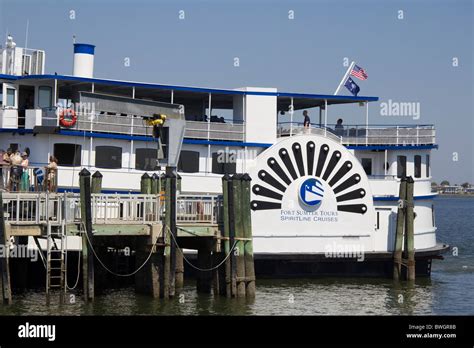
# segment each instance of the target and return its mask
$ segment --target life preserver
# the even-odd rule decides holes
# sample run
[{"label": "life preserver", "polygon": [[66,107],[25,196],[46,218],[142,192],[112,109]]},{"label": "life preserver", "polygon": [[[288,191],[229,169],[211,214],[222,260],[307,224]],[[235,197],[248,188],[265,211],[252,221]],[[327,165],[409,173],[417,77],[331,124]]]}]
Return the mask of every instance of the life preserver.
[{"label": "life preserver", "polygon": [[59,119],[60,125],[64,126],[65,127],[70,127],[74,126],[77,121],[77,116],[74,110],[72,109],[62,109],[59,115]]}]

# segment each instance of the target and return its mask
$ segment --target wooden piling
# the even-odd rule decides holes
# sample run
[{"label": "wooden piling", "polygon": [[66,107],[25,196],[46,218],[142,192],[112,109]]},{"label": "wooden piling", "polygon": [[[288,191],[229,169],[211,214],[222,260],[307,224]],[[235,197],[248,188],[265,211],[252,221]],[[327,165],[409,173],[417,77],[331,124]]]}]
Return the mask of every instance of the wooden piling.
[{"label": "wooden piling", "polygon": [[167,186],[169,194],[169,204],[166,210],[170,215],[170,229],[169,231],[172,237],[170,241],[170,281],[169,279],[170,295],[171,297],[175,296],[176,282],[176,255],[178,251],[176,243],[177,241],[177,215],[176,211],[177,199],[177,175],[176,168],[172,167],[167,167],[168,175]]},{"label": "wooden piling", "polygon": [[[11,304],[12,302],[11,284],[10,280],[9,257],[0,257],[0,271],[1,275],[0,277],[2,288],[2,302],[6,304]],[[5,246],[7,245],[8,237],[6,233],[3,206],[3,201],[2,192],[0,192],[0,244],[4,246],[4,250],[7,251],[10,249]]]},{"label": "wooden piling", "polygon": [[135,276],[135,288],[137,292],[149,295],[155,298],[160,297],[160,271],[162,267],[162,260],[163,248],[155,246],[157,239],[161,238],[161,225],[157,224],[152,226],[151,232],[149,237],[142,237],[137,241],[136,252],[136,260],[135,262],[136,266],[141,265],[146,259],[151,252],[150,258],[148,262]]},{"label": "wooden piling", "polygon": [[[207,293],[205,294],[211,293],[212,287],[212,271],[199,271],[197,279],[197,291],[201,293]],[[198,249],[198,267],[202,269],[210,269],[212,266],[212,254],[211,250],[207,247],[204,246]]]},{"label": "wooden piling", "polygon": [[233,198],[234,222],[236,246],[236,254],[237,282],[237,297],[245,297],[246,293],[245,274],[245,264],[244,235],[243,223],[242,214],[242,174],[235,174],[232,181],[233,193]]},{"label": "wooden piling", "polygon": [[93,300],[94,298],[94,258],[88,239],[92,245],[93,240],[92,227],[91,179],[90,172],[84,168],[79,174],[81,215],[81,220],[85,230],[82,236],[83,273],[83,288],[86,301]]},{"label": "wooden piling", "polygon": [[237,296],[237,260],[238,250],[236,246],[236,236],[235,211],[234,207],[235,203],[234,193],[235,191],[233,183],[234,179],[233,177],[230,177],[228,183],[228,201],[229,223],[229,242],[230,246],[229,250],[230,254],[230,277],[231,289],[230,293],[232,297]]},{"label": "wooden piling", "polygon": [[102,187],[102,181],[103,175],[98,171],[97,171],[92,175],[91,188],[91,193],[97,194],[101,193]]},{"label": "wooden piling", "polygon": [[412,177],[408,177],[406,185],[406,215],[405,238],[405,247],[407,263],[407,280],[411,281],[415,279],[415,262],[414,239],[414,200],[413,196],[414,192],[414,181]]},{"label": "wooden piling", "polygon": [[141,180],[140,191],[142,194],[151,194],[152,192],[152,182],[151,177],[147,174],[149,173],[145,173],[141,176]]},{"label": "wooden piling", "polygon": [[175,281],[175,287],[176,289],[180,289],[183,287],[184,283],[184,262],[183,255],[182,251],[178,250],[176,254],[176,260]]},{"label": "wooden piling", "polygon": [[245,278],[246,290],[246,297],[254,297],[256,291],[255,274],[253,250],[252,230],[251,221],[251,211],[250,207],[251,195],[250,191],[251,181],[251,177],[247,174],[242,175],[241,200],[242,224],[243,228],[244,246]]},{"label": "wooden piling", "polygon": [[151,194],[158,194],[159,192],[159,175],[155,173],[154,173],[151,178]]},{"label": "wooden piling", "polygon": [[[231,244],[230,243],[230,220],[229,197],[230,183],[231,177],[226,173],[222,178],[223,200],[223,206],[222,211],[223,215],[221,232],[223,239],[224,251],[224,255],[228,255],[230,251]],[[224,278],[225,284],[225,293],[227,297],[232,297],[232,271],[231,262],[232,257],[229,257],[225,262],[225,274]]]},{"label": "wooden piling", "polygon": [[165,188],[165,207],[164,232],[164,245],[165,243],[163,258],[163,274],[162,279],[163,279],[161,292],[160,297],[165,298],[169,298],[170,294],[170,259],[171,243],[172,243],[169,229],[171,225],[171,218],[170,203],[171,205],[170,189],[168,186],[170,182],[166,175],[164,179],[166,187]]},{"label": "wooden piling", "polygon": [[404,230],[405,224],[405,216],[406,194],[406,190],[407,182],[405,177],[403,177],[400,182],[399,193],[399,204],[397,214],[397,221],[395,238],[395,242],[393,262],[393,280],[400,280],[401,278],[402,255],[403,239]]}]

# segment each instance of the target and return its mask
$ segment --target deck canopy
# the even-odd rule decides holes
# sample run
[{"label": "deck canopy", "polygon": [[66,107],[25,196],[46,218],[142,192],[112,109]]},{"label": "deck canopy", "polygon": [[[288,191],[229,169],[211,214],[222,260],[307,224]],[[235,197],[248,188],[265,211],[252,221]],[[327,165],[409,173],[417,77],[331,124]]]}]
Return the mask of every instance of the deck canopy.
[{"label": "deck canopy", "polygon": [[265,92],[248,90],[244,91],[240,90],[208,88],[157,84],[93,78],[86,78],[63,75],[46,75],[12,76],[0,76],[1,79],[27,80],[49,80],[49,82],[56,80],[60,92],[59,98],[73,99],[77,91],[91,90],[93,84],[94,92],[166,102],[188,105],[208,105],[209,99],[211,93],[212,108],[223,109],[233,109],[234,96],[255,95],[277,96],[277,111],[288,111],[292,102],[294,110],[298,110],[324,106],[326,101],[328,105],[377,101],[379,97],[360,96],[356,97],[350,96],[341,96],[317,94],[310,94],[283,92]]}]

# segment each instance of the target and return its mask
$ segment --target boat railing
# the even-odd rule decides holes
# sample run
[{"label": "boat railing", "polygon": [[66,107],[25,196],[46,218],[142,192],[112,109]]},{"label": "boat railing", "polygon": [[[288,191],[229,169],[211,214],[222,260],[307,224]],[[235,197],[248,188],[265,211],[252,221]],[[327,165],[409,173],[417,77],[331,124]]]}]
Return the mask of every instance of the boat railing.
[{"label": "boat railing", "polygon": [[244,141],[245,135],[244,122],[232,121],[227,120],[224,122],[216,122],[194,121],[190,121],[186,121],[185,137],[188,138],[200,139],[215,140],[240,141]]},{"label": "boat railing", "polygon": [[30,166],[26,167],[6,165],[0,165],[0,190],[12,192],[56,192],[57,188],[57,182],[58,168],[49,168],[47,165],[43,166]]},{"label": "boat railing", "polygon": [[317,134],[326,136],[338,141],[345,145],[416,145],[435,144],[435,129],[433,125],[371,125],[367,127],[366,125],[344,125],[339,128],[334,125],[327,125],[326,127],[318,125],[312,125],[309,127],[304,127],[302,122],[282,122],[278,124],[278,136],[281,137],[302,134]]},{"label": "boat railing", "polygon": [[[138,136],[152,136],[152,131],[151,127],[146,125],[142,117],[131,115],[113,115],[102,112],[76,112],[77,122],[71,127],[66,128],[72,130],[107,133],[122,134]],[[244,141],[245,130],[243,121],[225,120],[220,119],[219,121],[213,121],[209,122],[203,121],[186,121],[185,138],[213,140]],[[58,122],[57,109],[53,108],[42,109],[42,125],[57,126]]]}]

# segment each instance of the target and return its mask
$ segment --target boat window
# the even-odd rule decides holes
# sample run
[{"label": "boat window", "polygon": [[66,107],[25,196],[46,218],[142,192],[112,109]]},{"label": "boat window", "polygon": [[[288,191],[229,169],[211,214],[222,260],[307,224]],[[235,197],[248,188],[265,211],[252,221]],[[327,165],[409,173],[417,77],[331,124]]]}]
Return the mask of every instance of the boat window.
[{"label": "boat window", "polygon": [[426,165],[425,163],[426,169],[426,177],[430,177],[430,155],[426,155]]},{"label": "boat window", "polygon": [[406,156],[397,156],[397,177],[400,178],[406,177]]},{"label": "boat window", "polygon": [[3,83],[0,83],[0,108],[3,104]]},{"label": "boat window", "polygon": [[372,158],[362,158],[361,161],[363,168],[367,175],[372,175]]},{"label": "boat window", "polygon": [[219,152],[217,152],[212,154],[212,173],[221,174],[235,174],[236,172],[236,162],[234,156],[228,155],[226,155],[226,153]]},{"label": "boat window", "polygon": [[135,156],[135,169],[139,170],[150,171],[156,170],[156,168],[158,165],[158,153],[157,149],[145,148],[137,148]]},{"label": "boat window", "polygon": [[6,89],[7,93],[6,104],[4,105],[8,106],[15,107],[15,100],[16,90],[12,88],[8,88]]},{"label": "boat window", "polygon": [[52,101],[51,103],[52,95],[52,88],[48,86],[40,86],[38,90],[38,104],[39,108],[48,108],[52,106]]},{"label": "boat window", "polygon": [[419,155],[415,155],[414,158],[414,174],[415,178],[421,178],[421,156]]},{"label": "boat window", "polygon": [[122,166],[122,148],[113,146],[96,146],[95,151],[95,165],[97,168],[116,169],[120,169]]},{"label": "boat window", "polygon": [[81,145],[64,143],[55,143],[53,149],[54,155],[58,160],[58,165],[63,166],[81,166]]},{"label": "boat window", "polygon": [[199,152],[195,151],[182,150],[180,154],[180,156],[178,164],[178,171],[188,173],[192,173],[199,172]]}]

